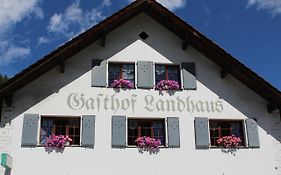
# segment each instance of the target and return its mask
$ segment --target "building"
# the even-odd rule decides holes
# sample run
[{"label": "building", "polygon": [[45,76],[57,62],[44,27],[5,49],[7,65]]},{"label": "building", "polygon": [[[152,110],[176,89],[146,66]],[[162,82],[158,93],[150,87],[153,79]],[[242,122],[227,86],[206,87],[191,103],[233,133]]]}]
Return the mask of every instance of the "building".
[{"label": "building", "polygon": [[[119,174],[125,175],[158,174],[240,175],[268,175],[281,174],[281,126],[280,119],[281,93],[275,88],[199,32],[154,0],[138,0],[123,9],[77,37],[61,46],[11,79],[0,87],[1,117],[0,140],[0,151],[9,154],[12,158],[12,170],[1,168],[0,173],[19,175],[41,175],[58,174],[62,175]],[[56,135],[67,135],[72,139],[63,150],[45,146],[47,137],[52,133]],[[156,138],[160,146],[155,148],[137,147],[135,140],[143,136]],[[236,140],[228,147],[218,140],[224,137],[234,135]],[[128,88],[112,88],[121,84]],[[122,78],[123,82],[115,82]]]}]

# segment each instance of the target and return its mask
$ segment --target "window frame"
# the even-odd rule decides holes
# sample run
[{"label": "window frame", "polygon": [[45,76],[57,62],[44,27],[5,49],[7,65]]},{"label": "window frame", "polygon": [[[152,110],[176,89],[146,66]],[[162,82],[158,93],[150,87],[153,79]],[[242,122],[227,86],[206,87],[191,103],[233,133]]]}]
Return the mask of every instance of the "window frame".
[{"label": "window frame", "polygon": [[167,138],[168,140],[167,133],[167,118],[162,118],[164,117],[159,118],[151,117],[145,118],[147,117],[126,117],[127,122],[126,123],[126,147],[131,148],[137,148],[137,145],[133,144],[135,145],[130,145],[128,140],[129,138],[129,120],[154,120],[163,121],[163,133],[164,141],[163,145],[158,146],[161,148],[166,148],[167,146]]},{"label": "window frame", "polygon": [[137,78],[136,80],[137,75],[135,74],[137,74],[136,67],[136,62],[130,62],[114,61],[108,61],[107,64],[107,75],[106,80],[108,89],[109,88],[113,88],[110,83],[109,78],[111,77],[109,77],[110,75],[109,74],[110,64],[119,65],[122,65],[122,67],[120,66],[120,69],[121,77],[123,77],[123,65],[133,65],[134,69],[134,84],[133,82],[134,87],[131,89],[136,89],[136,84]]},{"label": "window frame", "polygon": [[74,116],[68,115],[70,116],[66,115],[61,116],[59,115],[41,115],[40,117],[39,124],[39,128],[38,126],[39,132],[37,146],[43,146],[45,145],[41,143],[42,139],[41,141],[42,127],[42,120],[43,118],[47,118],[64,119],[72,119],[74,118],[79,119],[79,133],[80,131],[79,136],[79,144],[77,144],[65,145],[68,147],[81,147],[82,131],[82,116]]},{"label": "window frame", "polygon": [[157,84],[156,79],[156,66],[165,66],[165,80],[169,80],[168,73],[169,68],[168,70],[169,65],[170,66],[179,68],[178,69],[178,75],[179,83],[178,81],[179,85],[179,89],[177,90],[181,90],[183,89],[183,85],[182,81],[183,83],[182,74],[182,69],[181,64],[166,63],[162,63],[156,62],[154,64],[154,68],[153,72],[154,76],[154,88]]},{"label": "window frame", "polygon": [[212,145],[211,136],[211,134],[210,129],[211,131],[210,123],[211,121],[222,122],[230,122],[228,123],[235,122],[239,122],[241,123],[241,127],[242,133],[240,134],[244,137],[240,140],[242,140],[243,145],[237,146],[239,148],[247,148],[247,135],[246,131],[247,133],[245,126],[246,128],[245,123],[245,119],[218,119],[212,118],[214,119],[210,119],[209,118],[208,123],[209,128],[208,133],[210,146],[209,147],[213,149],[213,148],[217,148],[221,149],[221,147],[214,145]]}]

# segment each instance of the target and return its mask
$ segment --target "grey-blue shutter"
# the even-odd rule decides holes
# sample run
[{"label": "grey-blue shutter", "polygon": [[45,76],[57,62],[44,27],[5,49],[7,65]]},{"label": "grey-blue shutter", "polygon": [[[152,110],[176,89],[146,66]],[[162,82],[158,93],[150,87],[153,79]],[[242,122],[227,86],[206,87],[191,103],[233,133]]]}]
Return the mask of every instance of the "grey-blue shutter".
[{"label": "grey-blue shutter", "polygon": [[168,147],[180,147],[180,140],[179,123],[179,118],[177,117],[169,117],[167,118],[168,138]]},{"label": "grey-blue shutter", "polygon": [[247,137],[248,135],[248,146],[250,147],[254,147],[256,148],[260,147],[259,137],[258,132],[258,126],[255,120],[251,119],[246,119]]},{"label": "grey-blue shutter", "polygon": [[196,117],[195,120],[195,125],[194,123],[195,129],[195,136],[196,148],[202,149],[207,148],[209,148],[209,133],[208,122],[208,118],[200,117]]},{"label": "grey-blue shutter", "polygon": [[183,85],[184,89],[191,90],[196,90],[197,88],[196,74],[195,63],[182,63],[183,80]]},{"label": "grey-blue shutter", "polygon": [[82,118],[82,138],[81,145],[84,147],[94,147],[95,141],[95,115],[83,115]]},{"label": "grey-blue shutter", "polygon": [[91,83],[92,87],[106,87],[107,82],[106,77],[107,70],[106,61],[98,60],[92,60],[92,64],[91,79],[92,82]]},{"label": "grey-blue shutter", "polygon": [[112,116],[112,147],[125,147],[126,145],[126,116]]},{"label": "grey-blue shutter", "polygon": [[39,119],[39,114],[24,114],[23,124],[22,137],[22,141],[21,145],[24,146],[36,146],[37,144],[38,129]]},{"label": "grey-blue shutter", "polygon": [[138,61],[137,64],[137,76],[138,74],[137,83],[137,87],[140,88],[145,88],[149,89],[154,87],[153,74],[153,62],[147,61]]}]

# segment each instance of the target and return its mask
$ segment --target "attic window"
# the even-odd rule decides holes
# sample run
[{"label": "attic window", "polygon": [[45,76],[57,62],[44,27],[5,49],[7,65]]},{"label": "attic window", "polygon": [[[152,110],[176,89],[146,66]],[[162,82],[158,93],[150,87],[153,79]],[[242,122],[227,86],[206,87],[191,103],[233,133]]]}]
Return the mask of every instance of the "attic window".
[{"label": "attic window", "polygon": [[148,38],[149,35],[145,32],[144,31],[140,33],[139,36],[140,38],[144,40]]}]

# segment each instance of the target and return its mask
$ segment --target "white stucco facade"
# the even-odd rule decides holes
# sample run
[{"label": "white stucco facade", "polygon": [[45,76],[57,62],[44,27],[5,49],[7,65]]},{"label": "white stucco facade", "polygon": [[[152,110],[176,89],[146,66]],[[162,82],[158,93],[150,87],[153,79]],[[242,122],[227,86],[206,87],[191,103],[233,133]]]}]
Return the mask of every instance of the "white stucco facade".
[{"label": "white stucco facade", "polygon": [[[155,174],[234,175],[238,174],[245,175],[273,175],[281,174],[281,126],[278,112],[269,113],[265,110],[267,102],[261,97],[229,74],[225,79],[220,78],[220,69],[217,65],[190,46],[184,51],[181,46],[182,40],[145,14],[140,14],[118,28],[106,36],[106,46],[101,48],[99,40],[66,61],[65,73],[60,73],[58,67],[54,68],[16,92],[13,98],[12,108],[4,105],[2,116],[4,127],[0,128],[0,152],[8,152],[13,158],[12,175],[47,175],[51,174],[70,175],[83,175],[98,174],[102,175],[117,174],[128,175]],[[115,62],[126,62],[135,63],[139,61],[152,61],[156,63],[170,63],[179,65],[183,62],[194,62],[196,66],[197,82],[197,90],[188,90],[176,91],[173,95],[166,92],[162,94],[153,89],[148,90],[142,89],[122,90],[118,92],[111,88],[103,88],[91,87],[91,59],[100,59]],[[21,142],[23,123],[23,117],[24,113],[36,113],[42,115],[67,116],[80,116],[88,114],[95,115],[95,148],[71,147],[66,147],[63,153],[47,153],[44,148],[39,146],[35,148],[21,147]],[[179,117],[180,141],[180,148],[160,148],[158,154],[140,153],[136,147],[118,148],[111,148],[111,115],[124,115],[128,117],[156,118]],[[194,121],[195,117],[207,117],[211,119],[242,119],[253,118],[257,119],[260,148],[243,148],[236,150],[233,154],[223,152],[220,148],[196,149],[195,140]],[[107,96],[110,100],[107,107],[101,102],[99,108],[97,104],[88,108],[84,106],[70,106],[68,102],[71,94],[84,100],[98,98],[103,99]],[[185,105],[168,110],[165,106],[159,108],[157,101],[173,100],[177,102],[178,98],[185,101]],[[205,104],[214,102],[214,109],[201,108],[201,102]],[[149,36],[145,41],[141,40],[138,35],[144,30]],[[119,107],[113,106],[114,100],[119,102]],[[4,169],[0,169],[0,173],[4,173]],[[131,103],[132,98],[136,103]]]}]

